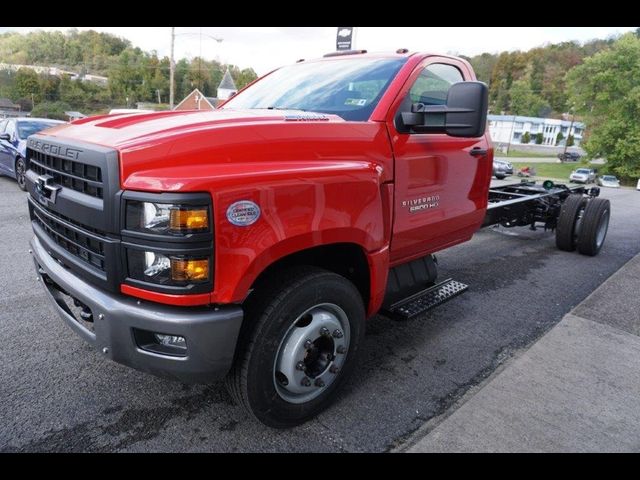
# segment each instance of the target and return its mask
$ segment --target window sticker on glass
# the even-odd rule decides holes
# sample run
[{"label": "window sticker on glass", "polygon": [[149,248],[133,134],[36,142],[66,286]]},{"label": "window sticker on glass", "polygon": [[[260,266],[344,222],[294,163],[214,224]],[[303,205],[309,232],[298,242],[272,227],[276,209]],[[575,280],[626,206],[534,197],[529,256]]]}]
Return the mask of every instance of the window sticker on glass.
[{"label": "window sticker on glass", "polygon": [[367,101],[366,99],[348,98],[345,101],[345,105],[354,106],[365,106]]}]

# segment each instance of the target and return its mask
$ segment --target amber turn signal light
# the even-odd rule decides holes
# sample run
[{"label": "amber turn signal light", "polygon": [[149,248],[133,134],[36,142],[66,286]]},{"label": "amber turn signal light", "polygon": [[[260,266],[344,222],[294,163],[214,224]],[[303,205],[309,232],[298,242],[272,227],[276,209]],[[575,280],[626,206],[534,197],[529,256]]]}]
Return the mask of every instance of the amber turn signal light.
[{"label": "amber turn signal light", "polygon": [[181,231],[204,230],[208,228],[208,212],[206,208],[201,208],[197,209],[171,209],[170,214],[170,230],[177,231]]},{"label": "amber turn signal light", "polygon": [[171,258],[171,278],[175,281],[204,281],[209,279],[209,259],[183,259]]}]

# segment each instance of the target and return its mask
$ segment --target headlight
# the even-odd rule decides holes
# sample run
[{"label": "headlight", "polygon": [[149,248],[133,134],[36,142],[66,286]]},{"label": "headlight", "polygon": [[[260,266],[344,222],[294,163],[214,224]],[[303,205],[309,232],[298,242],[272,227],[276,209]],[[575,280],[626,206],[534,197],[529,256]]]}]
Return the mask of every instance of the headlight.
[{"label": "headlight", "polygon": [[206,257],[193,257],[181,255],[173,255],[135,249],[127,249],[129,276],[134,279],[159,285],[176,286],[204,283],[210,281],[210,259]]},{"label": "headlight", "polygon": [[182,235],[189,233],[199,233],[209,231],[209,208],[205,205],[198,206],[134,201],[128,200],[126,206],[126,229],[140,232],[156,234]]}]

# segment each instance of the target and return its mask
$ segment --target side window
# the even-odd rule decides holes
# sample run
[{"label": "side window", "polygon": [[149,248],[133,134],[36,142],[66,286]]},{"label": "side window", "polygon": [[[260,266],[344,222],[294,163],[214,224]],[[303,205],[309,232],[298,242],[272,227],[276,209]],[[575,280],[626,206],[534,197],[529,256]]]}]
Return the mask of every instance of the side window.
[{"label": "side window", "polygon": [[16,122],[8,120],[10,121],[7,121],[5,133],[9,133],[11,140],[15,139],[16,135],[15,127],[15,123]]},{"label": "side window", "polygon": [[463,76],[459,69],[451,65],[443,64],[431,64],[424,69],[412,87],[409,94],[412,103],[422,103],[426,105],[444,105],[446,102],[447,94],[452,84],[464,81]]}]

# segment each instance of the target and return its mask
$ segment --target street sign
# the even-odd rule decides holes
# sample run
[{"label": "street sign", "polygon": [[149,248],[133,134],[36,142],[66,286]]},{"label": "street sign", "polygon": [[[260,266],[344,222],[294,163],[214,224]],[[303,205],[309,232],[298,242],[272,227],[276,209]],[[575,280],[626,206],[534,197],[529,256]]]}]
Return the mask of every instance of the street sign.
[{"label": "street sign", "polygon": [[336,49],[339,51],[347,50],[351,50],[352,48],[353,33],[354,27],[337,27],[337,36]]}]

